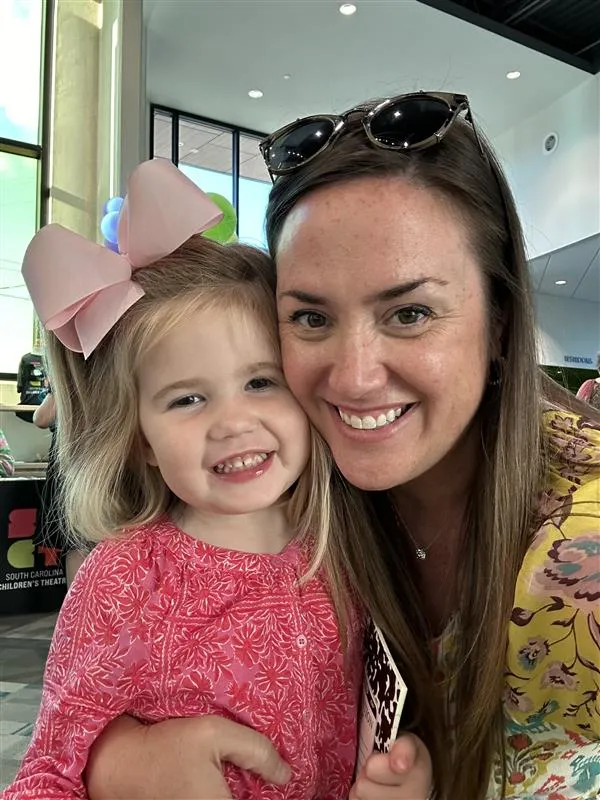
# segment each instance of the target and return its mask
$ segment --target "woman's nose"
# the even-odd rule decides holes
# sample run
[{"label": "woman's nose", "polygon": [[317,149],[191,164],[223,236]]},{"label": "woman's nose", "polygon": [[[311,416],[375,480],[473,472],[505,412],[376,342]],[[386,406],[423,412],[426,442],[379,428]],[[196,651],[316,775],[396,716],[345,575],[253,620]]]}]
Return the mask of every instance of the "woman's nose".
[{"label": "woman's nose", "polygon": [[384,388],[387,382],[387,370],[382,360],[379,346],[376,338],[357,333],[350,336],[340,336],[335,346],[332,350],[332,357],[328,378],[329,385],[340,402],[347,400],[356,400],[374,396]]}]

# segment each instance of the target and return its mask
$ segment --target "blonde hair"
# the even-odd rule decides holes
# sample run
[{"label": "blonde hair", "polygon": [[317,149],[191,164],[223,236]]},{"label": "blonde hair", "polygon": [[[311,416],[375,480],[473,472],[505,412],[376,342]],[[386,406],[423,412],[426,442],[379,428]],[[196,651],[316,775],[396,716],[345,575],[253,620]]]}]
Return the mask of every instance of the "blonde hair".
[{"label": "blonde hair", "polygon": [[[72,540],[97,542],[158,518],[177,502],[164,482],[159,470],[147,464],[138,415],[138,392],[135,375],[141,358],[152,346],[190,314],[208,307],[239,308],[261,321],[275,350],[279,354],[272,265],[268,254],[244,245],[224,246],[195,235],[172,254],[143,269],[136,270],[132,278],[144,289],[144,296],[127,311],[87,360],[64,347],[53,334],[47,334],[47,351],[57,408],[57,451],[62,484],[61,503],[65,526]],[[329,486],[332,466],[328,448],[314,431],[309,462],[293,490],[289,508],[290,522],[301,537],[310,534],[315,540],[310,575],[314,574],[322,561],[331,577],[334,601],[343,619],[345,593],[337,556],[328,552],[328,533],[337,515]]]}]

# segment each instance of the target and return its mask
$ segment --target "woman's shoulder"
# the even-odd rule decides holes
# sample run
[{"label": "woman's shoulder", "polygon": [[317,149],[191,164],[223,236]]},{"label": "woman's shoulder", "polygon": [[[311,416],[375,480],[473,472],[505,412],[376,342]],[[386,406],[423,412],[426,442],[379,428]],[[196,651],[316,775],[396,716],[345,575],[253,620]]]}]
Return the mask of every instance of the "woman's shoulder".
[{"label": "woman's shoulder", "polygon": [[595,702],[600,671],[600,428],[585,418],[569,412],[551,411],[544,414],[550,452],[550,467],[548,483],[541,506],[541,523],[526,554],[516,583],[514,607],[509,628],[507,688],[507,706],[513,718],[522,723],[533,717],[542,722],[560,724],[568,730],[600,739],[600,709]]}]

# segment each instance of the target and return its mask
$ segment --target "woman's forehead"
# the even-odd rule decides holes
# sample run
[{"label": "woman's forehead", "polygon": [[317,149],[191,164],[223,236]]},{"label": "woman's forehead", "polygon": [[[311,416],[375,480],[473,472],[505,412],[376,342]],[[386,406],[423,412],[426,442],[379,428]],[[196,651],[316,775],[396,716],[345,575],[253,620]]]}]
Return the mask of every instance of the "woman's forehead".
[{"label": "woman's forehead", "polygon": [[396,178],[371,178],[330,187],[302,198],[285,221],[277,252],[278,287],[306,282],[314,288],[352,280],[356,292],[384,290],[391,283],[432,278],[439,281],[464,275],[465,267],[472,268],[474,261],[465,225],[446,199],[434,191],[425,189]]}]

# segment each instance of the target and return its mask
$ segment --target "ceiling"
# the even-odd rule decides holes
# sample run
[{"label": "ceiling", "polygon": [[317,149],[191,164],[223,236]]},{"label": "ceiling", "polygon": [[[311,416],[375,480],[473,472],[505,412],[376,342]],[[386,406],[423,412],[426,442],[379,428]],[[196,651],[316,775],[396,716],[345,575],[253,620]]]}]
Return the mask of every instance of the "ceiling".
[{"label": "ceiling", "polygon": [[[269,132],[299,116],[317,112],[341,111],[366,98],[421,89],[454,90],[467,93],[480,124],[492,138],[557,100],[589,78],[590,73],[415,0],[354,0],[359,10],[352,16],[341,16],[337,0],[144,0],[144,15],[147,28],[147,92],[150,101],[261,132]],[[250,89],[261,89],[265,96],[255,101],[247,96]],[[520,70],[519,80],[506,80],[507,71]]]},{"label": "ceiling", "polygon": [[495,0],[420,0],[431,6],[488,29],[559,59],[593,73],[600,72],[600,3],[596,0],[504,0],[500,3]]},{"label": "ceiling", "polygon": [[[535,290],[540,293],[600,303],[600,233],[545,255],[534,259],[529,262]],[[566,281],[565,284],[557,285],[555,281]]]},{"label": "ceiling", "polygon": [[[179,163],[224,173],[232,173],[232,133],[221,128],[197,120],[181,118],[179,124],[179,148],[178,155]],[[239,168],[241,177],[257,180],[270,184],[271,180],[258,148],[260,137],[239,135]],[[171,159],[172,124],[170,116],[157,112],[154,117],[154,143],[153,156]]]}]

